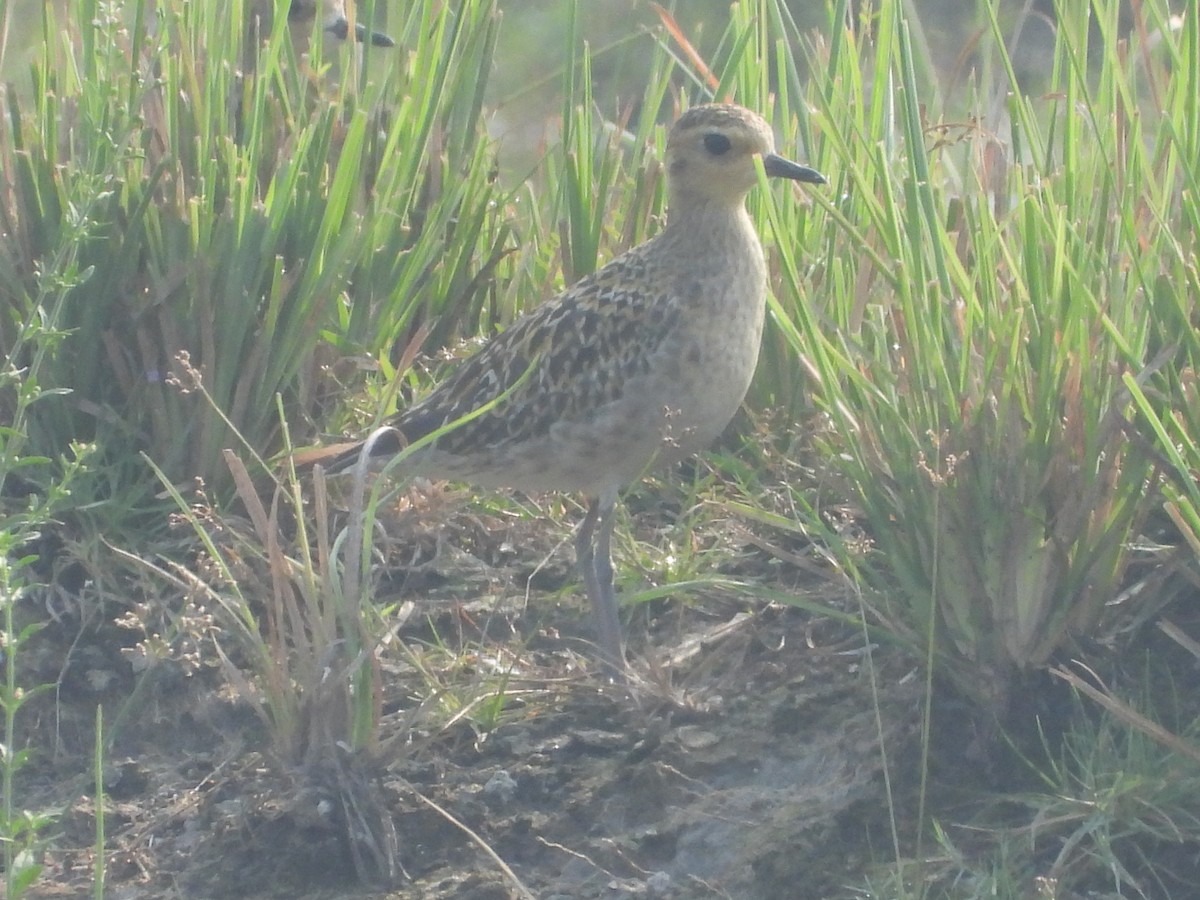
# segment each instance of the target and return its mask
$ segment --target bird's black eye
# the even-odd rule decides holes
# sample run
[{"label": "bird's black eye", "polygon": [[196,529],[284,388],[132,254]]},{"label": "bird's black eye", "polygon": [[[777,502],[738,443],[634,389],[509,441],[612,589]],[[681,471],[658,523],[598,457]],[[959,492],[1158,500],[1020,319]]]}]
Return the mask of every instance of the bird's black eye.
[{"label": "bird's black eye", "polygon": [[730,139],[724,134],[716,132],[711,132],[704,135],[703,142],[706,150],[711,154],[715,156],[719,156],[724,154],[730,150],[731,146]]}]

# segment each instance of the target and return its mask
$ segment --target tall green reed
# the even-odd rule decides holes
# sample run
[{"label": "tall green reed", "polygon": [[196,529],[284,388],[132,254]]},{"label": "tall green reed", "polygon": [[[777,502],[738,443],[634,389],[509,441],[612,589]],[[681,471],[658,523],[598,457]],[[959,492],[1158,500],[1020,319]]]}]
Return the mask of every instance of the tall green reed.
[{"label": "tall green reed", "polygon": [[378,47],[360,76],[354,60],[338,60],[350,77],[334,78],[320,58],[356,54],[361,48],[315,45],[312,58],[297,58],[281,21],[259,46],[248,31],[247,4],[161,4],[152,28],[145,2],[132,3],[128,19],[113,13],[115,6],[83,0],[64,23],[42,8],[44,51],[34,70],[34,101],[26,113],[11,100],[0,149],[8,160],[5,218],[13,232],[0,264],[0,300],[8,311],[2,333],[38,312],[35,277],[73,213],[90,203],[94,226],[79,255],[91,278],[68,296],[63,325],[70,334],[47,379],[63,396],[31,423],[30,438],[36,447],[54,447],[79,436],[98,441],[107,472],[103,495],[151,483],[135,452],[142,449],[177,482],[195,475],[229,488],[220,451],[234,442],[227,425],[194,397],[176,387],[185,353],[232,424],[266,456],[281,446],[274,397],[279,393],[296,422],[321,418],[340,382],[328,365],[335,355],[353,352],[387,360],[392,346],[446,308],[482,307],[486,286],[475,283],[479,257],[495,253],[504,240],[482,130],[480,62],[489,56],[498,20],[492,3],[477,0],[456,6],[413,5],[394,30],[403,43],[388,56]]},{"label": "tall green reed", "polygon": [[[962,691],[1003,713],[1014,678],[1045,663],[1075,638],[1096,635],[1121,585],[1129,557],[1128,545],[1147,513],[1146,488],[1155,472],[1155,455],[1130,437],[1128,377],[1138,381],[1152,361],[1156,329],[1146,305],[1182,224],[1174,192],[1161,187],[1178,179],[1177,131],[1195,128],[1174,115],[1195,85],[1195,71],[1171,65],[1191,39],[1171,28],[1165,3],[1144,4],[1138,33],[1116,37],[1117,4],[1098,1],[1061,19],[1046,95],[1028,96],[1018,81],[999,24],[987,16],[981,43],[997,80],[968,79],[965,109],[948,109],[922,74],[910,7],[884,2],[854,18],[848,5],[832,4],[829,36],[811,39],[810,70],[825,74],[807,93],[821,140],[817,165],[831,172],[837,190],[822,204],[822,263],[808,288],[782,245],[781,323],[803,365],[819,416],[811,446],[826,473],[860,508],[872,545],[867,553],[824,528],[843,566],[872,587],[872,612],[888,629],[925,655]],[[777,235],[793,230],[788,207],[775,207]],[[1165,111],[1145,108],[1154,91],[1170,101]]]}]

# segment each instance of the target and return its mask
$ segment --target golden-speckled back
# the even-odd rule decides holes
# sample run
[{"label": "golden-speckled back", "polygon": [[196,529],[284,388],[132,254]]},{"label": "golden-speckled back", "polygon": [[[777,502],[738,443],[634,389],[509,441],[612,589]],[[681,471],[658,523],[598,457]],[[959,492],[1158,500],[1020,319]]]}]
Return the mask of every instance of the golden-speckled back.
[{"label": "golden-speckled back", "polygon": [[[816,173],[775,156],[770,128],[760,116],[738,106],[714,104],[691,109],[676,122],[668,137],[666,166],[670,204],[668,226],[659,236],[625,253],[515,323],[465,362],[427,397],[387,423],[397,431],[392,440],[376,442],[372,452],[382,457],[494,403],[410,458],[408,471],[488,486],[608,492],[637,478],[649,465],[678,459],[706,446],[729,422],[746,393],[755,367],[765,312],[766,272],[762,249],[744,205],[745,194],[757,183],[756,156],[768,173],[801,180],[818,180]],[[330,468],[343,469],[357,457],[357,444],[343,450]]]}]

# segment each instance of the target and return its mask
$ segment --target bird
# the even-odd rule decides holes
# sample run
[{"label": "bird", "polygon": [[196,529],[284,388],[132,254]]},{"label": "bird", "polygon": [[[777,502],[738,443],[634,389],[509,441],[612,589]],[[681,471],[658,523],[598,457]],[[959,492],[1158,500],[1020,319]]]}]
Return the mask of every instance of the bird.
[{"label": "bird", "polygon": [[776,154],[771,126],[755,112],[734,104],[708,103],[685,110],[669,130],[665,153],[668,208],[664,229],[536,307],[489,340],[420,401],[391,417],[369,440],[320,447],[315,458],[330,475],[352,469],[365,451],[371,469],[411,448],[398,466],[409,474],[493,488],[584,493],[590,500],[575,539],[576,562],[591,605],[602,668],[615,680],[624,681],[627,669],[613,580],[611,541],[618,493],[653,467],[666,466],[703,450],[725,429],[744,399],[757,363],[765,315],[767,272],[764,251],[743,201],[758,181],[758,159],[766,176],[817,185],[827,180],[817,171]]},{"label": "bird", "polygon": [[[291,0],[287,15],[289,31],[299,53],[307,50],[314,20],[320,17],[322,31],[341,41],[348,40],[350,30],[344,0]],[[363,23],[355,23],[355,37],[358,42],[368,42],[374,46],[395,47],[395,42],[389,35],[369,30]],[[261,32],[264,36],[270,33],[275,4],[274,0],[256,0],[251,13],[262,22]]]}]

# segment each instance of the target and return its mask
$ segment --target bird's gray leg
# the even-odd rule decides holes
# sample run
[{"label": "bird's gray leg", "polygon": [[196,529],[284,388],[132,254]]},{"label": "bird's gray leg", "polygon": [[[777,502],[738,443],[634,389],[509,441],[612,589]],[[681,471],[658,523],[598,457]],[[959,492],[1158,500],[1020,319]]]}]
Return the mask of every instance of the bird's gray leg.
[{"label": "bird's gray leg", "polygon": [[611,558],[611,536],[614,523],[615,497],[615,492],[591,500],[587,514],[580,527],[576,542],[577,561],[592,608],[598,645],[601,651],[603,663],[607,673],[619,681],[624,681],[625,664],[620,623],[613,581],[613,570]]}]

